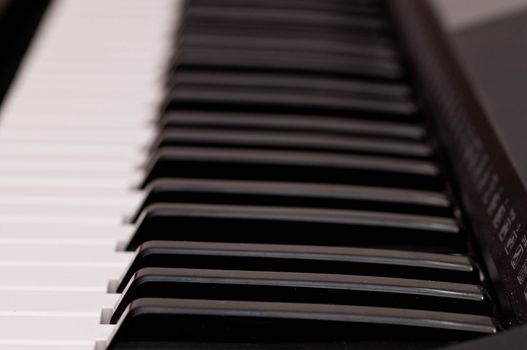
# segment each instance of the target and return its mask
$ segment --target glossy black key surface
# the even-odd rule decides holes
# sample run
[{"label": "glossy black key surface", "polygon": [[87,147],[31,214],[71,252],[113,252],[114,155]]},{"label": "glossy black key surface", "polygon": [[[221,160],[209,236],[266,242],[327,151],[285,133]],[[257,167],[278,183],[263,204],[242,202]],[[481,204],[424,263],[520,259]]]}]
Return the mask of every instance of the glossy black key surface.
[{"label": "glossy black key surface", "polygon": [[192,71],[179,70],[174,76],[172,80],[173,85],[170,87],[175,89],[184,84],[188,84],[223,87],[228,86],[248,88],[283,89],[294,91],[302,90],[326,94],[328,93],[367,98],[384,100],[407,101],[409,100],[411,92],[407,85],[398,83],[386,83],[358,80],[352,80],[339,77],[320,77],[295,74],[246,72],[206,70]]},{"label": "glossy black key surface", "polygon": [[327,29],[335,28],[344,29],[355,29],[361,31],[381,31],[385,29],[386,23],[375,16],[346,14],[342,14],[334,11],[325,11],[297,8],[290,9],[284,8],[270,8],[260,7],[257,12],[252,8],[245,6],[211,6],[194,4],[185,8],[184,15],[187,22],[194,23],[198,22],[210,24],[225,22],[236,24],[255,24],[264,26],[285,27],[301,27],[306,26],[311,30],[321,26]]},{"label": "glossy black key surface", "polygon": [[210,35],[244,37],[272,39],[288,38],[292,40],[304,40],[308,39],[313,40],[335,41],[340,42],[344,45],[354,45],[358,44],[369,45],[377,45],[389,49],[393,49],[394,45],[393,40],[385,35],[374,32],[357,32],[346,30],[332,29],[323,31],[305,26],[301,28],[289,26],[286,31],[278,26],[264,26],[256,24],[234,24],[230,22],[223,22],[219,23],[214,23],[213,25],[205,23],[183,23],[180,29],[181,37],[188,35]]},{"label": "glossy black key surface", "polygon": [[337,11],[343,13],[368,14],[378,14],[381,12],[381,8],[378,3],[360,2],[356,1],[352,2],[348,1],[339,1],[327,0],[323,2],[318,1],[294,0],[289,0],[286,2],[279,0],[197,0],[193,0],[190,6],[197,5],[202,6],[206,5],[223,6],[229,7],[234,6],[245,6],[249,5],[254,9],[270,7],[279,9],[283,8],[290,9],[296,9],[300,8],[321,11]]},{"label": "glossy black key surface", "polygon": [[309,37],[296,39],[275,37],[257,37],[243,36],[243,32],[238,35],[219,35],[215,32],[208,35],[200,34],[196,35],[190,34],[183,36],[177,43],[180,50],[189,47],[204,47],[217,48],[240,49],[271,49],[280,52],[325,52],[333,54],[350,55],[361,57],[366,57],[389,60],[397,60],[399,58],[395,50],[388,45],[379,43],[358,42],[349,44],[349,41],[327,40],[314,39]]},{"label": "glossy black key surface", "polygon": [[128,305],[134,300],[141,298],[187,298],[217,300],[233,300],[341,304],[361,305],[406,308],[477,314],[485,314],[489,312],[485,300],[485,296],[479,286],[470,284],[369,276],[258,271],[230,270],[179,269],[171,268],[144,268],[135,273],[123,292],[112,317],[112,322],[116,323]]},{"label": "glossy black key surface", "polygon": [[337,57],[323,53],[315,54],[309,54],[302,53],[286,55],[278,55],[272,51],[256,50],[251,50],[201,49],[192,48],[178,54],[171,68],[192,69],[226,69],[271,72],[299,72],[307,75],[322,76],[343,76],[370,78],[376,80],[384,80],[391,81],[400,79],[404,77],[404,72],[397,63],[355,57]]},{"label": "glossy black key surface", "polygon": [[412,245],[421,249],[436,247],[435,249],[451,251],[460,244],[463,237],[461,230],[456,221],[452,219],[414,215],[359,211],[304,208],[221,205],[189,204],[156,204],[144,210],[134,233],[125,247],[129,250],[134,250],[141,244],[149,240],[184,240],[251,243],[275,243],[329,245],[362,245],[394,248]]},{"label": "glossy black key surface", "polygon": [[414,103],[403,101],[389,101],[363,99],[346,96],[333,96],[316,94],[309,91],[303,92],[292,92],[275,89],[271,91],[267,89],[258,90],[247,88],[192,86],[181,86],[168,96],[167,109],[186,109],[197,104],[204,109],[233,110],[242,110],[250,112],[253,108],[261,112],[281,112],[300,113],[307,111],[314,113],[347,113],[367,116],[374,115],[374,118],[393,120],[403,120],[414,121],[417,108]]},{"label": "glossy black key surface", "polygon": [[323,151],[347,154],[367,154],[391,156],[409,158],[429,158],[433,152],[431,147],[427,143],[392,140],[384,140],[376,138],[330,135],[322,133],[280,132],[228,130],[181,128],[159,132],[159,135],[152,145],[153,151],[162,147],[192,146],[213,147],[248,149],[266,149],[312,151]]},{"label": "glossy black key surface", "polygon": [[131,217],[131,222],[135,222],[141,213],[147,206],[157,203],[197,203],[278,206],[308,207],[346,209],[354,209],[431,215],[446,216],[452,215],[452,206],[447,196],[440,192],[431,192],[381,187],[351,186],[326,184],[278,182],[183,179],[171,178],[153,181],[145,190],[146,194],[139,208]]},{"label": "glossy black key surface", "polygon": [[423,125],[362,119],[353,114],[342,117],[323,115],[316,116],[308,115],[249,113],[179,110],[177,111],[168,111],[159,118],[159,127],[164,130],[174,128],[185,127],[228,130],[258,130],[281,131],[295,131],[307,133],[318,133],[323,132],[335,135],[352,135],[411,140],[421,140],[427,135]]},{"label": "glossy black key surface", "polygon": [[116,287],[116,292],[122,292],[135,272],[143,268],[154,267],[191,268],[237,270],[268,271],[301,272],[366,275],[467,283],[479,283],[478,270],[468,258],[460,255],[438,254],[409,251],[344,247],[229,243],[176,241],[148,241],[139,247],[132,262]]},{"label": "glossy black key surface", "polygon": [[431,161],[400,159],[379,156],[345,155],[324,152],[257,150],[218,148],[182,147],[166,147],[159,150],[146,166],[146,176],[141,186],[143,188],[155,179],[171,177],[260,180],[303,182],[344,183],[350,184],[375,185],[393,187],[401,187],[440,190],[439,168]]},{"label": "glossy black key surface", "polygon": [[132,302],[120,320],[117,328],[110,340],[108,349],[115,349],[120,342],[131,341],[213,342],[220,343],[258,343],[277,344],[335,342],[355,342],[365,345],[369,339],[382,340],[399,343],[409,350],[408,342],[435,339],[435,345],[451,341],[470,338],[483,334],[493,334],[496,329],[491,319],[487,316],[392,308],[291,303],[255,302],[206,300],[144,298]]}]

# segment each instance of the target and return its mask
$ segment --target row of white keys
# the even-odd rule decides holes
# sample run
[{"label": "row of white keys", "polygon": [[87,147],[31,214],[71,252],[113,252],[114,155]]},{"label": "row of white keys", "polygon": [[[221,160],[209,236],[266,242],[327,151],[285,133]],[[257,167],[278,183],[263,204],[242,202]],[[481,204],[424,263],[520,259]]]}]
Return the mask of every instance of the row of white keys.
[{"label": "row of white keys", "polygon": [[101,311],[114,306],[118,296],[107,293],[108,282],[121,276],[131,258],[131,253],[116,252],[118,242],[128,239],[134,228],[122,220],[140,205],[141,194],[132,187],[144,175],[141,166],[146,155],[146,148],[154,133],[153,123],[162,94],[161,76],[169,55],[179,0],[55,0],[49,9],[27,57],[3,107],[0,118],[0,350],[44,350],[48,349],[93,350],[97,341],[105,341],[114,326],[100,324]]}]

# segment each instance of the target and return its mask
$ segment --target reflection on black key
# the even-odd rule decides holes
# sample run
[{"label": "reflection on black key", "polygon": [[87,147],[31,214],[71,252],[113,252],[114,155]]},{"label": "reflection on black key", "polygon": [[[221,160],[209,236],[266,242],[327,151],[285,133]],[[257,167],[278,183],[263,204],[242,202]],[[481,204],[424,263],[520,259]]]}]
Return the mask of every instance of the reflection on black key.
[{"label": "reflection on black key", "polygon": [[369,185],[382,185],[390,187],[404,187],[426,189],[437,189],[440,185],[439,170],[435,163],[422,160],[410,160],[373,156],[343,155],[323,152],[254,150],[219,148],[177,147],[167,147],[159,150],[146,167],[147,175],[141,186],[143,188],[155,179],[171,177],[233,179],[282,181],[299,182],[314,182]]},{"label": "reflection on black key", "polygon": [[229,270],[176,269],[172,268],[145,268],[136,272],[123,292],[112,318],[112,322],[116,323],[128,305],[134,300],[147,297],[164,298],[186,298],[220,300],[273,301],[362,305],[445,311],[460,313],[483,314],[488,312],[485,296],[477,285],[371,276],[257,271]]},{"label": "reflection on black key", "polygon": [[360,80],[345,79],[341,77],[326,77],[308,76],[296,74],[245,72],[208,70],[201,70],[197,71],[189,70],[179,70],[171,80],[174,85],[170,87],[176,89],[183,84],[191,84],[195,85],[224,87],[228,86],[248,88],[273,89],[286,89],[290,91],[309,91],[313,93],[324,94],[329,93],[352,97],[359,97],[382,100],[408,101],[411,93],[409,87],[404,84],[375,82]]},{"label": "reflection on black key", "polygon": [[151,267],[217,269],[234,270],[300,272],[366,275],[470,283],[479,283],[478,271],[467,257],[463,256],[406,251],[343,247],[286,245],[175,241],[148,241],[140,246],[131,264],[120,280],[116,292],[122,292],[135,272],[143,268]]},{"label": "reflection on black key", "polygon": [[145,190],[146,194],[140,206],[131,218],[130,222],[135,222],[143,210],[150,205],[158,203],[190,203],[280,206],[367,210],[397,213],[408,213],[426,215],[449,216],[453,213],[449,199],[442,193],[380,187],[356,186],[328,184],[277,182],[194,179],[182,179],[172,178],[153,181]]},{"label": "reflection on black key", "polygon": [[370,43],[366,41],[362,42],[352,43],[346,41],[330,40],[322,40],[308,37],[295,39],[275,37],[256,37],[244,36],[242,32],[237,35],[233,35],[214,33],[208,35],[200,34],[188,34],[183,36],[178,42],[178,46],[180,50],[189,47],[203,47],[216,48],[239,49],[271,49],[278,52],[325,52],[333,54],[350,55],[361,57],[366,57],[389,60],[398,60],[399,58],[396,52],[388,45],[374,42]]},{"label": "reflection on black key", "polygon": [[428,144],[417,142],[408,142],[396,140],[384,140],[376,138],[342,136],[320,133],[321,134],[312,133],[253,131],[203,129],[179,128],[161,132],[152,145],[152,151],[165,147],[214,147],[248,149],[265,149],[332,152],[346,154],[368,154],[412,158],[429,158],[432,154],[432,149]]},{"label": "reflection on black key", "polygon": [[178,110],[176,111],[167,111],[159,120],[160,128],[164,130],[174,128],[185,127],[230,130],[254,130],[285,131],[295,131],[307,133],[317,133],[324,132],[335,135],[350,135],[369,136],[379,138],[414,140],[421,140],[427,135],[423,125],[372,120],[356,119],[354,114],[347,117],[334,117],[326,115],[318,116],[285,114],[273,114],[238,112],[199,111],[187,110]]},{"label": "reflection on black key", "polygon": [[252,302],[180,299],[167,299],[145,298],[131,303],[111,338],[108,349],[114,350],[120,342],[133,341],[137,342],[146,341],[198,342],[287,344],[317,342],[356,342],[363,345],[369,340],[380,340],[389,341],[393,344],[406,344],[419,341],[434,339],[436,345],[455,340],[472,338],[478,335],[495,333],[496,329],[489,317],[476,315],[391,308],[290,303]]},{"label": "reflection on black key", "polygon": [[282,8],[278,9],[274,8],[261,8],[256,11],[252,8],[245,6],[232,6],[228,7],[220,6],[205,6],[193,5],[187,7],[184,13],[187,22],[193,23],[197,22],[211,24],[226,22],[237,24],[242,23],[256,24],[267,26],[276,26],[297,27],[307,26],[310,28],[316,28],[322,26],[329,29],[334,27],[339,28],[352,28],[361,31],[379,31],[385,29],[386,23],[375,17],[366,15],[358,16],[347,14],[343,14],[333,11],[329,12],[306,10],[301,7],[292,9]]},{"label": "reflection on black key", "polygon": [[272,243],[349,246],[362,245],[373,247],[389,247],[393,249],[410,245],[419,250],[432,247],[445,251],[458,248],[461,238],[459,225],[453,219],[413,215],[358,211],[302,208],[192,204],[158,204],[147,208],[140,219],[135,233],[127,244],[127,250],[134,250],[141,244],[149,240],[184,240],[251,243]]},{"label": "reflection on black key", "polygon": [[313,113],[346,113],[366,116],[373,115],[377,118],[391,120],[414,121],[417,110],[416,106],[412,102],[400,101],[385,101],[354,98],[349,96],[332,96],[298,92],[281,91],[277,88],[272,91],[263,89],[259,91],[248,88],[238,88],[222,87],[218,88],[203,86],[181,86],[168,96],[167,109],[187,109],[196,105],[202,109],[234,110],[269,112],[301,113],[309,111]]},{"label": "reflection on black key", "polygon": [[299,72],[307,75],[324,76],[342,76],[359,77],[391,81],[400,79],[404,77],[404,72],[397,62],[387,62],[383,60],[371,60],[355,57],[336,57],[332,55],[318,54],[307,55],[302,53],[287,55],[277,55],[270,51],[252,51],[205,49],[187,50],[179,54],[173,64],[173,69],[179,68],[184,69],[226,69],[271,72]]}]

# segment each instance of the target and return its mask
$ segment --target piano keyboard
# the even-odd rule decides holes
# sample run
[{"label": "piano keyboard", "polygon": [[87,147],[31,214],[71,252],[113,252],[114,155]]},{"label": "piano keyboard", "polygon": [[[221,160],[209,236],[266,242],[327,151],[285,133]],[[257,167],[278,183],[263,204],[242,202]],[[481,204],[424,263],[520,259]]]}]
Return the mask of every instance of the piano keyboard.
[{"label": "piano keyboard", "polygon": [[372,0],[341,1],[215,0],[111,0],[55,0],[50,7],[2,111],[0,147],[0,349],[29,350],[37,349],[104,350],[199,348],[245,348],[246,344],[288,344],[289,349],[312,343],[325,347],[360,346],[383,349],[389,339],[393,349],[425,349],[497,332],[499,326],[477,258],[467,245],[466,231],[413,92],[410,80],[381,1]]}]

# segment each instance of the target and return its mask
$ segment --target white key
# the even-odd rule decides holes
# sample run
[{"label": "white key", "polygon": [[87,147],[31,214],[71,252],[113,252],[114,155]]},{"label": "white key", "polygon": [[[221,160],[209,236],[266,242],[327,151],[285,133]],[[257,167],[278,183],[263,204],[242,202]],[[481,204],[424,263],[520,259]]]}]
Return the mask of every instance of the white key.
[{"label": "white key", "polygon": [[84,291],[42,291],[24,290],[12,291],[0,290],[0,316],[21,316],[42,315],[46,314],[58,316],[73,315],[89,315],[95,317],[100,316],[102,308],[112,308],[116,305],[119,295],[102,292]]},{"label": "white key", "polygon": [[99,159],[107,159],[125,161],[129,164],[136,164],[145,159],[144,148],[133,146],[115,144],[68,142],[61,143],[37,142],[4,141],[0,139],[0,160],[12,158],[39,158],[43,157],[50,158],[79,158],[88,159],[92,158]]},{"label": "white key", "polygon": [[92,222],[81,224],[75,222],[71,223],[60,222],[54,223],[31,222],[27,220],[20,222],[0,222],[0,243],[31,242],[45,242],[53,240],[63,242],[73,241],[78,242],[107,241],[113,242],[126,239],[130,237],[135,227],[118,223],[98,223]]},{"label": "white key", "polygon": [[66,177],[70,178],[80,176],[86,176],[99,178],[103,177],[114,178],[118,178],[129,181],[142,175],[143,171],[138,164],[129,164],[119,161],[113,162],[110,160],[97,160],[87,159],[83,160],[71,159],[25,159],[20,158],[16,159],[5,159],[0,162],[0,173],[4,176],[9,176],[13,177],[22,176],[45,177]]},{"label": "white key", "polygon": [[120,175],[110,176],[102,174],[90,174],[89,177],[83,174],[75,177],[62,174],[49,174],[44,173],[32,174],[25,173],[19,174],[15,177],[9,177],[0,175],[0,188],[6,187],[15,188],[29,188],[39,186],[43,188],[61,188],[66,190],[73,189],[77,190],[86,189],[87,191],[104,189],[110,191],[117,189],[119,191],[128,190],[133,191],[135,186],[144,175],[139,173],[129,177],[130,179],[124,178]]},{"label": "white key", "polygon": [[98,323],[99,317],[94,315],[74,317],[74,316],[67,317],[50,315],[41,315],[16,317],[10,316],[0,317],[0,345],[8,347],[10,349],[17,349],[13,346],[28,345],[34,345],[61,346],[70,349],[68,346],[83,346],[87,349],[94,349],[94,340],[103,340],[108,338],[114,327],[113,325],[102,325]]},{"label": "white key", "polygon": [[126,214],[131,213],[133,209],[131,206],[107,205],[102,204],[96,205],[73,204],[65,205],[62,204],[56,205],[51,200],[49,204],[41,204],[23,203],[20,205],[5,204],[5,205],[0,204],[0,218],[16,218],[20,217],[24,218],[39,217],[47,216],[52,217],[70,217],[111,219],[115,219],[117,223],[125,221]]},{"label": "white key", "polygon": [[106,191],[104,190],[92,192],[87,192],[75,189],[53,188],[46,187],[38,188],[14,188],[0,187],[0,205],[23,205],[30,204],[53,205],[76,205],[95,206],[99,205],[108,206],[120,206],[124,208],[136,208],[143,196],[140,192],[136,191],[115,189],[115,191]]},{"label": "white key", "polygon": [[72,130],[71,128],[61,130],[57,128],[44,132],[39,128],[32,129],[30,128],[20,128],[14,129],[0,128],[0,140],[21,141],[36,142],[34,141],[49,142],[92,142],[96,144],[100,142],[110,143],[109,147],[113,144],[129,144],[136,145],[138,142],[143,143],[153,138],[154,135],[152,129],[124,130],[93,130],[87,129]]},{"label": "white key", "polygon": [[146,148],[156,133],[155,123],[163,92],[162,78],[171,46],[177,8],[181,0],[56,0],[52,4],[6,99],[0,114],[0,277],[0,350],[94,350],[96,341],[106,341],[115,326],[100,324],[101,310],[115,306],[118,295],[106,293],[109,281],[120,278],[135,253],[116,251],[118,243],[129,239],[136,229],[122,220],[140,206],[144,195],[134,187],[145,176],[143,167],[147,155]]},{"label": "white key", "polygon": [[76,344],[42,344],[42,342],[36,342],[38,343],[28,344],[15,343],[5,344],[0,344],[0,350],[94,350],[94,347],[92,343],[82,345]]},{"label": "white key", "polygon": [[0,246],[0,266],[29,266],[42,264],[40,266],[51,265],[61,265],[68,266],[72,265],[87,266],[93,265],[110,266],[125,266],[129,263],[133,253],[127,252],[116,252],[116,243],[110,241],[74,242],[75,241],[63,242],[50,241],[48,242],[42,241],[38,243],[24,242],[5,243]]},{"label": "white key", "polygon": [[43,129],[55,129],[59,127],[66,129],[73,129],[77,128],[112,129],[119,128],[120,130],[133,129],[154,129],[154,124],[153,120],[138,120],[134,119],[129,116],[118,118],[114,115],[107,118],[94,118],[92,114],[84,117],[82,115],[68,116],[47,115],[42,114],[37,118],[20,114],[17,117],[0,121],[0,127],[15,127],[19,128],[36,127]]},{"label": "white key", "polygon": [[92,264],[69,264],[68,266],[60,264],[53,265],[51,264],[42,265],[37,263],[20,266],[16,265],[10,266],[0,266],[0,271],[2,278],[0,282],[0,290],[10,291],[17,290],[23,290],[44,291],[48,290],[55,291],[86,291],[103,292],[107,291],[108,281],[120,277],[126,264],[98,264],[95,262]]}]

